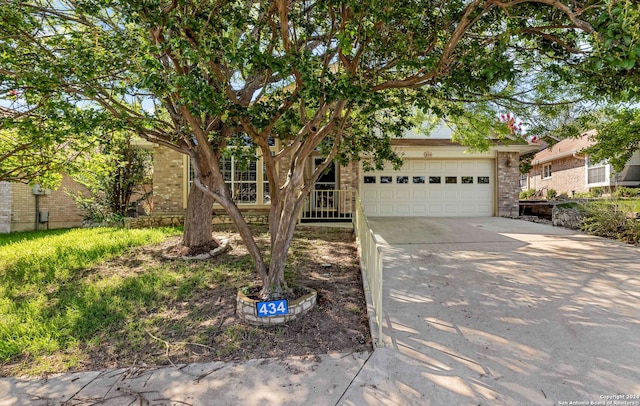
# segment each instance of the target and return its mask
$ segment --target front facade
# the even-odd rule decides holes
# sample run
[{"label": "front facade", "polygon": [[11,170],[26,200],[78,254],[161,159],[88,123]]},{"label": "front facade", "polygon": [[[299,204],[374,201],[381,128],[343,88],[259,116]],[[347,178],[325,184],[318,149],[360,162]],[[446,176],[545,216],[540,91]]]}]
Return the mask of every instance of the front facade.
[{"label": "front facade", "polygon": [[[465,147],[451,141],[451,131],[441,125],[429,137],[409,132],[405,138],[393,140],[392,145],[403,158],[404,165],[397,171],[388,166],[380,171],[365,172],[361,164],[356,162],[343,167],[331,167],[321,176],[301,215],[301,219],[325,219],[348,218],[354,209],[355,196],[357,191],[367,216],[425,216],[430,217],[495,216],[518,216],[519,170],[519,155],[538,147],[525,144],[496,145],[488,151],[480,153],[469,153]],[[186,156],[157,145],[154,149],[154,215],[173,215],[185,213],[190,182],[189,160]],[[224,162],[225,176],[240,208],[246,212],[269,212],[269,186],[263,170],[262,161],[260,157],[242,170],[231,159]],[[322,157],[309,157],[307,170],[309,175]],[[284,161],[279,169],[286,170],[288,166]]]},{"label": "front facade", "polygon": [[83,212],[65,190],[77,191],[81,187],[68,176],[64,174],[60,188],[56,190],[42,190],[20,183],[0,182],[0,233],[7,233],[17,231],[25,231],[76,227],[82,225]]},{"label": "front facade", "polygon": [[589,192],[593,188],[613,188],[621,186],[635,187],[640,186],[640,152],[636,152],[621,173],[616,173],[611,165],[606,162],[593,162],[584,150],[595,143],[591,137],[595,134],[592,130],[577,138],[564,139],[556,144],[537,153],[532,160],[532,168],[528,174],[522,177],[520,186],[522,190],[532,189],[538,191],[539,195],[545,196],[549,190],[554,190],[558,194],[565,194],[572,197],[575,193]]}]

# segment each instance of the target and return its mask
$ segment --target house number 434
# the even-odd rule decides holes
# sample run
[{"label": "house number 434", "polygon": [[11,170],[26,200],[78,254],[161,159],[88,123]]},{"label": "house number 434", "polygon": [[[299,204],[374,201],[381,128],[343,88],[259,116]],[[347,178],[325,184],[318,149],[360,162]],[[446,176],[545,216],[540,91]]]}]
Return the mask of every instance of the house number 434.
[{"label": "house number 434", "polygon": [[260,302],[256,303],[258,317],[266,317],[271,316],[288,314],[288,305],[286,300],[278,300],[274,301]]}]

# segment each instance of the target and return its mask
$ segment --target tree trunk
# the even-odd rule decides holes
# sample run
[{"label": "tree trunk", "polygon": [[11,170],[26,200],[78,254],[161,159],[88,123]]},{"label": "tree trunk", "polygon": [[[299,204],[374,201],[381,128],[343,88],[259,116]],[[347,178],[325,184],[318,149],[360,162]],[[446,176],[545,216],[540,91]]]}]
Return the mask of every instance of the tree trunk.
[{"label": "tree trunk", "polygon": [[277,229],[272,235],[271,259],[269,265],[268,283],[269,293],[276,296],[288,289],[284,276],[284,272],[290,246],[298,219],[298,215],[301,205],[304,201],[304,198],[294,198],[290,196],[282,211]]},{"label": "tree trunk", "polygon": [[213,241],[212,234],[212,208],[214,201],[213,197],[205,193],[193,184],[190,189],[184,223],[184,229],[182,243],[188,247],[196,247],[211,243]]}]

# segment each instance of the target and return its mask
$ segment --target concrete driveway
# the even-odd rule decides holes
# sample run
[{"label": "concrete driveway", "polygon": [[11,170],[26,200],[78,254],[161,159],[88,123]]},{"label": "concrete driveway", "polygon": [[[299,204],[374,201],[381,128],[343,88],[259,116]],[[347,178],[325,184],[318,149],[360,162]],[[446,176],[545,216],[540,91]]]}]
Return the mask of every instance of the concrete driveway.
[{"label": "concrete driveway", "polygon": [[384,323],[385,347],[375,351],[351,384],[340,403],[351,405],[581,405],[612,404],[640,405],[640,253],[638,248],[556,227],[503,218],[447,218],[370,218],[370,224],[384,246]]}]

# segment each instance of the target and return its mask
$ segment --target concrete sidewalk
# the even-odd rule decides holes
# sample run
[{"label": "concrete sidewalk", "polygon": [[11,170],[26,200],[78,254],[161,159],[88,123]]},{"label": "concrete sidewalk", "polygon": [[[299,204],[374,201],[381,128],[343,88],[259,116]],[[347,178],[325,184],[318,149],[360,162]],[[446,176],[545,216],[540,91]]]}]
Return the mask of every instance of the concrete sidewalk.
[{"label": "concrete sidewalk", "polygon": [[370,353],[337,354],[318,357],[191,365],[182,368],[134,369],[60,375],[44,380],[0,379],[0,405],[123,405],[134,404],[159,405],[533,405],[590,404],[623,404],[640,406],[640,269],[638,248],[550,226],[499,218],[441,219],[414,218],[400,219],[369,219],[382,244],[385,259],[383,328],[385,346]]},{"label": "concrete sidewalk", "polygon": [[176,369],[172,367],[154,368],[131,368],[92,372],[62,374],[44,379],[23,380],[19,379],[0,379],[0,406],[17,405],[102,405],[109,406],[132,405],[331,405],[336,405],[370,354],[364,353],[327,355],[316,357],[295,357],[279,360],[273,359],[255,360],[239,363],[225,363],[193,364]]}]

